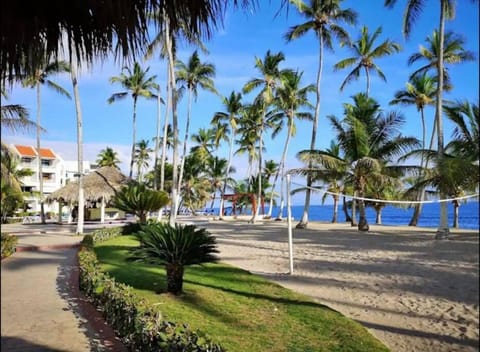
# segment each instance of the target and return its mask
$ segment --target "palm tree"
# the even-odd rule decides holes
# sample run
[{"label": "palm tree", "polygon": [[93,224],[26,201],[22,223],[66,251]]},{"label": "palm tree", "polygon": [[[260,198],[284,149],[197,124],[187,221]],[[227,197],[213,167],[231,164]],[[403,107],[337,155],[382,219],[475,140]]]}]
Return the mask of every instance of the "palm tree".
[{"label": "palm tree", "polygon": [[[258,191],[257,198],[259,207],[262,194],[261,170],[262,166],[263,133],[265,126],[265,118],[268,106],[273,102],[275,89],[278,85],[281,78],[287,70],[280,70],[279,65],[285,58],[282,52],[276,54],[272,54],[269,49],[262,60],[256,56],[255,61],[255,66],[259,71],[261,76],[258,78],[253,78],[244,85],[243,90],[244,93],[248,93],[257,88],[262,88],[256,99],[260,107],[260,112],[261,114],[259,128],[259,155],[258,160],[259,164]],[[252,217],[251,222],[255,223],[258,213],[258,208]]]},{"label": "palm tree", "polygon": [[[415,105],[420,114],[422,126],[422,149],[426,149],[426,132],[424,112],[426,106],[433,105],[436,94],[437,86],[437,80],[425,71],[421,74],[418,74],[412,77],[409,82],[407,82],[405,90],[400,90],[395,93],[395,98],[389,103],[393,105],[397,104],[404,105]],[[408,226],[416,226],[422,209],[422,203],[417,203],[414,208],[414,212]],[[424,191],[421,191],[417,199],[421,201],[424,199]],[[424,168],[424,160],[422,154],[419,167]]]},{"label": "palm tree", "polygon": [[49,79],[50,76],[63,73],[70,72],[71,69],[69,64],[64,61],[57,61],[48,63],[43,67],[39,68],[22,82],[23,86],[36,89],[37,101],[37,118],[36,122],[38,162],[38,174],[40,198],[40,208],[42,225],[45,223],[45,216],[43,194],[43,177],[42,172],[41,149],[40,141],[41,127],[40,123],[41,117],[41,86],[46,85],[58,93],[67,97],[70,99],[70,94],[66,90],[56,83]]},{"label": "palm tree", "polygon": [[214,129],[208,129],[200,128],[196,134],[192,134],[191,140],[195,145],[191,148],[191,152],[195,154],[205,163],[209,158],[213,157],[212,152],[215,146],[215,139],[216,135]]},{"label": "palm tree", "polygon": [[[282,76],[282,83],[277,89],[276,97],[274,102],[276,107],[281,111],[272,117],[272,120],[280,119],[280,125],[276,126],[277,128],[283,126],[283,120],[286,119],[287,129],[287,133],[281,160],[273,181],[272,192],[274,191],[279,175],[281,175],[281,189],[280,196],[281,198],[280,207],[277,219],[281,219],[283,211],[284,201],[284,191],[283,193],[285,162],[287,157],[290,138],[295,136],[296,132],[295,119],[312,121],[312,115],[308,112],[297,112],[300,107],[313,108],[309,102],[307,97],[308,93],[315,91],[315,87],[311,84],[301,88],[300,85],[303,73],[288,71]],[[268,216],[271,218],[273,206],[273,196],[270,196],[270,203]]]},{"label": "palm tree", "polygon": [[331,169],[347,169],[355,187],[354,196],[359,197],[359,209],[360,215],[358,225],[358,229],[362,231],[368,231],[369,227],[365,214],[365,204],[363,200],[369,181],[384,184],[398,177],[402,167],[394,164],[393,157],[402,155],[411,148],[419,146],[417,139],[412,137],[403,137],[398,131],[404,121],[404,117],[396,112],[381,112],[378,102],[362,93],[353,96],[354,104],[344,104],[344,119],[340,120],[333,116],[328,117],[337,134],[337,139],[345,157],[341,159],[332,155],[310,151],[299,152],[301,157],[304,161],[311,159]]},{"label": "palm tree", "polygon": [[[440,45],[439,40],[440,40],[438,31],[434,30],[433,35],[426,38],[427,46],[428,47],[420,46],[418,54],[417,52],[409,56],[408,60],[408,64],[411,65],[417,62],[426,61],[426,64],[413,72],[410,77],[413,77],[435,69],[438,64]],[[456,64],[475,60],[475,54],[470,51],[464,49],[465,41],[462,37],[450,31],[444,34],[443,56],[444,64]],[[444,83],[444,90],[450,89],[451,84],[447,69],[445,67],[443,71]]]},{"label": "palm tree", "polygon": [[[226,170],[228,162],[226,159],[220,158],[215,156],[208,159],[206,166],[205,173],[210,182],[212,193],[212,199],[211,203],[210,208],[213,209],[214,203],[216,196],[216,192],[219,191],[222,200],[224,193],[222,192],[224,184],[224,176],[227,172],[232,173],[236,171],[234,167],[230,166],[229,170]],[[232,184],[233,180],[230,178],[226,179],[227,186]]]},{"label": "palm tree", "polygon": [[214,87],[214,83],[212,79],[215,75],[215,66],[210,63],[202,63],[198,55],[196,50],[189,59],[187,65],[181,61],[176,61],[177,75],[177,81],[187,88],[188,92],[188,102],[187,115],[183,148],[182,160],[180,165],[180,169],[178,181],[178,188],[177,192],[180,193],[180,184],[182,183],[184,164],[187,151],[187,144],[189,136],[189,128],[191,115],[192,95],[196,102],[198,94],[198,86],[203,89],[207,90],[216,94],[217,92]]},{"label": "palm tree", "polygon": [[[324,54],[324,48],[333,51],[333,39],[339,39],[343,42],[349,42],[349,36],[347,32],[339,23],[356,24],[357,13],[350,8],[344,9],[340,7],[342,0],[310,0],[308,5],[304,2],[300,0],[291,0],[301,14],[305,17],[307,21],[301,24],[294,26],[286,33],[285,38],[289,41],[299,38],[311,31],[314,32],[319,41],[319,60],[316,81],[316,101],[310,148],[312,150],[316,148],[316,138],[320,113],[321,91],[321,81],[323,68]],[[306,228],[308,223],[308,214],[310,203],[312,179],[307,176],[307,188],[305,194],[305,203],[301,221],[297,224],[297,228]]]},{"label": "palm tree", "polygon": [[374,60],[391,55],[402,50],[399,44],[388,39],[376,46],[376,41],[382,32],[382,28],[380,27],[371,35],[369,35],[368,28],[363,25],[359,38],[352,44],[351,49],[355,56],[344,59],[333,66],[335,71],[354,66],[353,70],[349,73],[339,88],[342,92],[347,83],[358,79],[362,70],[365,71],[367,83],[366,90],[367,98],[369,94],[370,82],[370,72],[373,70],[382,80],[386,82],[386,77],[378,65],[374,61]]},{"label": "palm tree", "polygon": [[101,150],[97,156],[96,164],[100,167],[107,166],[114,167],[118,169],[119,169],[119,165],[120,161],[118,157],[118,153],[112,149],[113,148],[107,146],[106,148]]},{"label": "palm tree", "polygon": [[218,252],[215,237],[208,232],[203,228],[197,228],[193,225],[180,225],[176,224],[174,227],[168,224],[155,223],[142,227],[141,231],[135,235],[140,242],[140,246],[133,249],[130,256],[131,260],[150,264],[165,265],[167,276],[167,292],[177,295],[182,293],[184,269],[185,265],[191,265],[211,262],[215,262],[219,259],[214,255]]},{"label": "palm tree", "polygon": [[[454,18],[455,11],[455,3],[451,0],[439,0],[440,9],[439,26],[438,30],[439,34],[438,43],[438,55],[436,65],[438,80],[435,114],[435,119],[437,130],[437,137],[438,145],[437,150],[439,159],[444,156],[444,138],[442,112],[443,106],[444,74],[444,54],[445,32],[445,20]],[[412,27],[424,8],[426,0],[408,0],[405,11],[403,21],[403,32],[405,37],[408,38]],[[436,238],[440,239],[448,237],[449,232],[447,210],[447,206],[445,202],[440,203],[440,220]],[[396,4],[396,0],[385,0],[385,6],[392,7]],[[446,195],[440,194],[441,199]]]},{"label": "palm tree", "polygon": [[135,162],[137,165],[137,178],[139,182],[142,182],[143,178],[142,177],[142,171],[141,173],[142,168],[148,168],[149,165],[150,155],[153,151],[154,150],[149,147],[149,144],[148,140],[142,140],[136,143],[135,156]]},{"label": "palm tree", "polygon": [[[237,93],[234,91],[232,91],[229,97],[223,97],[222,100],[226,112],[216,112],[212,120],[212,124],[218,124],[222,123],[227,122],[231,129],[223,128],[223,131],[231,131],[230,136],[228,136],[229,146],[229,152],[228,163],[226,168],[226,172],[224,179],[222,194],[225,194],[226,190],[226,181],[229,177],[229,172],[231,164],[233,153],[233,147],[235,140],[239,123],[241,111],[243,108],[241,101],[242,97],[241,93]],[[223,196],[220,201],[220,208],[219,219],[222,219],[223,213],[224,201]],[[226,138],[227,136],[225,133],[224,135]]]},{"label": "palm tree", "polygon": [[126,97],[130,94],[133,100],[132,139],[131,158],[129,175],[130,179],[132,178],[135,153],[136,133],[136,117],[137,101],[139,97],[144,97],[150,99],[158,97],[151,90],[158,90],[158,85],[154,82],[156,75],[148,77],[149,68],[143,70],[139,64],[135,61],[133,70],[126,66],[122,70],[121,76],[114,76],[110,78],[110,83],[120,83],[121,85],[126,91],[112,94],[108,100],[109,104]]},{"label": "palm tree", "polygon": [[[15,104],[1,105],[1,106],[1,119],[0,121],[2,126],[14,132],[34,130],[36,126],[35,122],[29,119],[29,114],[28,109],[21,105]],[[1,92],[2,102],[8,99],[8,95],[2,86]]]}]

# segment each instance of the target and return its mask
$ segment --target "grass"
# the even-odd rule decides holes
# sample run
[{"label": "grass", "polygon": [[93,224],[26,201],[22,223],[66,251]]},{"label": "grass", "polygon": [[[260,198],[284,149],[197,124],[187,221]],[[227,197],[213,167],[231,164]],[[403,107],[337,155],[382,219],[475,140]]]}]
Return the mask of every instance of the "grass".
[{"label": "grass", "polygon": [[165,271],[163,267],[127,262],[128,250],[139,244],[133,236],[120,236],[96,245],[95,251],[104,269],[118,281],[132,286],[137,294],[157,306],[168,320],[188,323],[192,329],[201,331],[230,351],[269,351],[282,352],[335,351],[342,352],[365,351],[372,352],[389,350],[376,339],[361,325],[333,310],[310,299],[241,269],[221,263],[186,267],[184,279],[184,293],[179,296],[164,294],[166,286]]}]

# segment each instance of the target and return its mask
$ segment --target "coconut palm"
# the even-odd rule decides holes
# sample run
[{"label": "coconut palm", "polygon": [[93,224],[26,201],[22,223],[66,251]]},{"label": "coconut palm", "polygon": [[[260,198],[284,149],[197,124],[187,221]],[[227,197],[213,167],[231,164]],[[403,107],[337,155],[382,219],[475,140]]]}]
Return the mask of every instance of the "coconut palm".
[{"label": "coconut palm", "polygon": [[[453,19],[455,12],[455,2],[451,0],[441,0],[437,2],[440,6],[440,11],[438,33],[438,53],[436,66],[438,79],[438,85],[435,110],[435,120],[437,131],[437,150],[439,159],[444,156],[444,137],[442,111],[443,107],[444,73],[444,54],[445,32],[445,21],[448,19]],[[425,6],[426,0],[408,0],[405,10],[403,21],[403,32],[405,37],[408,38],[412,28]],[[447,206],[445,202],[440,203],[440,220],[436,238],[440,239],[448,237],[449,232],[447,210]],[[385,0],[385,6],[392,7],[396,4],[396,0]],[[441,193],[440,198],[446,196]]]},{"label": "coconut palm", "polygon": [[[324,48],[333,51],[334,39],[338,39],[344,42],[349,42],[349,36],[346,30],[342,26],[342,24],[356,24],[357,13],[349,8],[345,9],[341,8],[342,0],[309,0],[308,4],[300,0],[290,0],[306,20],[304,23],[291,27],[285,35],[287,42],[301,37],[309,32],[313,32],[319,41],[319,54],[318,67],[316,81],[316,99],[310,148],[312,150],[316,148],[316,138],[320,113],[321,91],[321,85],[324,57]],[[310,203],[312,180],[307,176],[307,188],[305,194],[305,201],[303,213],[301,221],[297,225],[298,229],[307,227],[308,221],[308,214]]]},{"label": "coconut palm", "polygon": [[[224,194],[223,191],[224,175],[228,172],[229,174],[234,172],[237,170],[232,166],[230,166],[229,170],[226,170],[228,162],[226,159],[220,158],[215,156],[208,159],[206,166],[205,172],[206,176],[210,181],[211,188],[212,192],[212,199],[211,203],[210,208],[213,209],[214,203],[216,196],[215,196],[218,190],[220,192],[220,196],[222,199]],[[233,184],[233,179],[229,178],[226,180],[227,186]]]},{"label": "coconut palm", "polygon": [[107,166],[114,167],[118,169],[119,169],[119,165],[120,161],[118,157],[118,153],[112,149],[113,148],[107,146],[106,148],[101,150],[97,156],[96,164],[100,167]]},{"label": "coconut palm", "polygon": [[[2,104],[1,107],[1,120],[0,120],[2,127],[9,129],[13,132],[24,131],[28,131],[35,130],[36,126],[35,122],[29,119],[29,114],[28,109],[21,105],[15,104],[10,104],[6,105]],[[2,102],[8,99],[8,95],[2,86],[1,92]]]},{"label": "coconut palm", "polygon": [[350,48],[354,55],[354,56],[344,59],[334,65],[334,70],[336,71],[354,66],[352,70],[341,84],[340,89],[342,91],[348,83],[358,79],[362,70],[365,72],[367,85],[366,86],[366,95],[369,96],[370,82],[370,72],[375,72],[383,81],[387,81],[383,72],[375,62],[375,60],[388,56],[400,51],[401,49],[399,44],[388,39],[377,45],[376,41],[382,32],[382,27],[378,27],[372,35],[370,35],[367,27],[363,25],[359,38],[354,42]]},{"label": "coconut palm", "polygon": [[124,91],[112,94],[107,101],[110,104],[125,98],[130,94],[133,100],[132,137],[132,142],[130,166],[129,177],[132,178],[133,172],[133,166],[135,158],[136,128],[136,124],[137,102],[139,97],[143,97],[149,99],[158,98],[153,92],[153,90],[158,90],[158,84],[155,82],[156,76],[148,76],[149,67],[147,67],[144,71],[137,61],[134,64],[133,70],[127,66],[123,67],[122,72],[119,76],[114,76],[110,78],[110,83],[119,83],[126,90]]},{"label": "coconut palm", "polygon": [[[274,191],[279,175],[281,175],[281,189],[280,196],[281,198],[280,207],[277,219],[281,219],[283,211],[284,201],[284,176],[285,162],[287,157],[290,138],[295,136],[296,132],[295,119],[311,121],[313,116],[308,112],[299,112],[298,108],[313,108],[309,102],[307,97],[308,93],[315,91],[315,87],[311,84],[304,87],[300,87],[303,72],[286,71],[282,77],[282,83],[277,89],[277,93],[274,102],[275,106],[281,111],[272,117],[273,121],[280,119],[280,123],[275,126],[274,122],[274,128],[277,128],[276,131],[283,126],[283,120],[287,125],[287,132],[285,142],[279,167],[275,175],[272,186],[272,192]],[[268,215],[271,218],[273,206],[273,196],[270,196],[270,203]]]},{"label": "coconut palm", "polygon": [[365,214],[365,204],[363,200],[369,182],[374,182],[385,184],[398,177],[399,173],[402,167],[395,165],[394,157],[398,157],[419,144],[417,139],[412,137],[403,137],[398,131],[404,121],[404,117],[396,112],[382,112],[378,103],[373,99],[368,97],[363,93],[353,96],[354,104],[344,104],[344,119],[340,120],[332,115],[328,117],[337,135],[337,139],[344,155],[343,159],[330,155],[313,151],[303,151],[298,155],[305,161],[311,159],[320,164],[325,165],[330,169],[347,169],[355,190],[354,195],[359,198],[359,215],[358,229],[362,231],[368,231],[369,227]]},{"label": "coconut palm", "polygon": [[[265,118],[267,111],[269,105],[273,102],[275,90],[279,83],[281,78],[288,70],[280,70],[279,65],[285,58],[283,53],[281,52],[273,54],[268,50],[263,60],[257,57],[255,59],[255,68],[257,68],[260,74],[260,77],[252,79],[245,84],[243,88],[243,93],[248,93],[257,88],[262,88],[256,99],[260,108],[259,141],[258,167],[260,171],[262,167],[263,134],[265,126]],[[261,171],[258,174],[258,188],[257,201],[259,207],[262,190]],[[258,209],[252,217],[251,221],[254,223],[257,219]]]},{"label": "coconut palm", "polygon": [[[397,91],[395,94],[395,98],[389,103],[393,105],[397,104],[404,105],[415,105],[417,109],[420,113],[420,117],[422,126],[422,149],[426,149],[426,132],[424,111],[426,106],[433,105],[435,100],[437,87],[437,78],[430,76],[426,71],[412,77],[406,85],[406,89]],[[422,203],[416,203],[413,214],[408,226],[416,226],[422,209]],[[420,161],[420,167],[424,168],[424,160],[422,154]],[[424,192],[422,191],[419,195],[418,200],[424,200]]]},{"label": "coconut palm", "polygon": [[43,186],[42,165],[40,152],[41,150],[40,140],[41,128],[40,121],[41,123],[41,86],[45,85],[62,95],[71,98],[67,90],[56,83],[49,79],[50,76],[68,72],[71,70],[70,65],[65,61],[56,61],[47,63],[42,67],[40,67],[34,72],[23,80],[22,84],[24,87],[35,88],[37,97],[37,116],[36,125],[38,161],[38,172],[40,204],[41,221],[44,225],[45,221],[45,216],[43,194]]},{"label": "coconut palm", "polygon": [[[232,91],[229,97],[223,97],[222,102],[226,112],[216,112],[212,120],[212,124],[216,124],[227,123],[230,127],[221,129],[226,132],[229,131],[229,136],[225,132],[224,135],[229,141],[229,153],[228,162],[224,179],[222,194],[225,194],[226,190],[226,181],[229,177],[229,171],[233,154],[233,147],[237,132],[241,111],[243,107],[241,101],[242,97],[241,93],[239,93]],[[222,197],[220,201],[220,220],[223,215],[224,198]]]},{"label": "coconut palm", "polygon": [[[427,46],[425,47],[420,44],[419,52],[410,55],[408,59],[408,64],[411,65],[418,62],[426,62],[423,66],[413,72],[410,77],[414,77],[430,70],[435,70],[438,64],[440,46],[439,42],[440,38],[438,30],[434,30],[433,35],[426,38]],[[449,31],[444,34],[443,56],[444,64],[456,64],[465,62],[475,60],[475,56],[473,52],[464,49],[465,41],[461,36],[450,31]],[[448,70],[444,67],[443,73],[444,81],[444,90],[451,88],[450,78],[448,74]]]},{"label": "coconut palm", "polygon": [[215,237],[209,233],[206,229],[197,227],[193,225],[178,225],[172,226],[168,224],[158,223],[146,225],[135,235],[140,242],[140,246],[131,251],[130,260],[157,265],[164,265],[166,269],[167,279],[167,292],[177,295],[182,293],[183,287],[184,266],[190,265],[215,262],[219,259],[214,255],[220,251],[217,250]]},{"label": "coconut palm", "polygon": [[135,154],[135,162],[137,166],[137,178],[139,182],[143,182],[142,173],[142,169],[147,169],[149,165],[150,155],[154,150],[153,149],[149,147],[149,143],[148,140],[140,140],[140,141],[136,143]]},{"label": "coconut palm", "polygon": [[178,83],[182,84],[188,91],[188,100],[187,115],[185,129],[185,135],[183,145],[183,149],[182,160],[180,165],[179,178],[178,193],[180,193],[180,184],[182,183],[184,164],[187,151],[187,144],[189,137],[189,129],[191,116],[192,96],[196,101],[198,94],[198,87],[217,94],[212,78],[215,76],[215,66],[210,63],[202,63],[196,50],[194,52],[186,64],[181,61],[176,61],[176,66],[177,70],[176,74]]},{"label": "coconut palm", "polygon": [[215,146],[215,137],[216,135],[214,129],[208,129],[200,128],[196,134],[192,134],[191,140],[195,145],[191,148],[191,152],[195,154],[205,163],[209,158],[213,157],[212,153]]}]

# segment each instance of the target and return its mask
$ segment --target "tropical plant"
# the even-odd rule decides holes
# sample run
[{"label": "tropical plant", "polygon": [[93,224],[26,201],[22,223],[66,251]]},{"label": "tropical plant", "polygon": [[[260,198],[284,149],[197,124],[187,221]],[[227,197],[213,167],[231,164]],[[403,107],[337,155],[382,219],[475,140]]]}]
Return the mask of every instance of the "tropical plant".
[{"label": "tropical plant", "polygon": [[[215,156],[208,159],[205,170],[206,177],[210,180],[211,189],[212,193],[212,199],[210,208],[213,209],[215,199],[215,195],[218,190],[220,193],[220,197],[223,198],[224,179],[224,175],[228,172],[229,174],[235,172],[235,167],[230,166],[229,170],[226,170],[228,162],[226,159],[220,158]],[[233,181],[232,177],[226,180],[227,185],[232,185]]]},{"label": "tropical plant", "polygon": [[191,141],[195,144],[191,148],[191,153],[197,155],[201,161],[206,162],[209,158],[214,157],[212,153],[215,146],[215,130],[210,128],[208,129],[200,128],[196,134],[192,134]]},{"label": "tropical plant", "polygon": [[157,211],[169,203],[168,195],[163,191],[158,191],[150,189],[144,184],[131,180],[128,184],[124,186],[118,191],[116,193],[112,201],[113,206],[128,213],[138,216],[140,223],[146,223],[148,212]]},{"label": "tropical plant", "polygon": [[[382,27],[378,27],[372,35],[370,35],[367,27],[363,26],[359,37],[350,47],[355,56],[344,59],[334,65],[334,69],[335,71],[353,66],[353,70],[348,74],[340,87],[341,92],[347,84],[358,79],[362,70],[365,71],[367,84],[366,89],[366,94],[368,98],[370,87],[370,72],[372,71],[376,73],[382,80],[386,82],[386,78],[383,72],[374,60],[399,52],[401,48],[399,44],[388,39],[376,46],[376,41],[382,32]],[[348,45],[351,43],[347,42],[342,45]]]},{"label": "tropical plant", "polygon": [[69,64],[65,61],[56,61],[48,63],[42,62],[43,67],[39,67],[35,72],[25,78],[22,83],[22,86],[36,89],[37,107],[36,132],[37,136],[36,137],[37,141],[36,145],[38,154],[38,175],[39,185],[40,211],[42,224],[45,224],[45,218],[43,190],[43,176],[42,171],[41,150],[40,135],[42,130],[41,127],[41,86],[46,85],[58,93],[67,97],[70,99],[70,94],[61,86],[49,79],[50,76],[63,73],[70,72],[71,68]]},{"label": "tropical plant", "polygon": [[[438,33],[438,46],[436,66],[438,79],[438,84],[435,111],[435,120],[437,132],[437,146],[438,158],[442,158],[444,154],[444,137],[442,111],[443,107],[444,73],[444,60],[445,28],[445,20],[454,18],[455,10],[455,2],[448,0],[439,0],[440,11]],[[403,32],[405,37],[408,38],[412,28],[425,6],[426,0],[408,0],[404,13],[403,24]],[[445,202],[440,203],[440,220],[436,238],[440,239],[448,237],[449,231],[448,223],[447,206]],[[385,0],[385,6],[389,7],[393,7],[397,0]],[[440,194],[441,199],[446,195]]]},{"label": "tropical plant", "polygon": [[[397,104],[404,105],[415,105],[420,114],[422,129],[422,149],[426,149],[426,131],[424,111],[426,106],[433,105],[435,100],[437,87],[437,79],[431,76],[426,72],[411,77],[410,82],[407,82],[405,90],[400,90],[395,93],[395,98],[389,103],[393,105]],[[422,203],[417,203],[414,208],[414,212],[408,226],[416,226],[422,210]],[[419,195],[416,199],[420,201],[424,200],[424,191],[421,191]],[[424,160],[422,154],[420,161],[420,167],[424,168]]]},{"label": "tropical plant", "polygon": [[145,169],[149,167],[150,154],[154,151],[153,149],[149,147],[149,143],[148,140],[142,140],[136,143],[135,154],[135,162],[137,165],[137,178],[139,182],[143,182],[142,173],[142,169],[145,168]]},{"label": "tropical plant", "polygon": [[[345,9],[341,8],[341,4],[342,0],[310,0],[308,4],[300,0],[290,0],[306,20],[304,23],[294,26],[286,33],[285,38],[289,41],[299,38],[312,30],[319,41],[319,55],[318,68],[316,80],[316,99],[310,147],[311,151],[316,148],[316,138],[320,113],[321,91],[321,85],[324,57],[324,48],[333,51],[333,45],[334,39],[339,39],[343,42],[349,42],[349,36],[347,32],[341,25],[342,23],[351,24],[356,24],[357,13],[349,8]],[[297,228],[305,228],[308,224],[308,214],[310,203],[312,179],[307,176],[307,187],[305,193],[305,201],[303,213],[301,220],[297,225]]]},{"label": "tropical plant", "polygon": [[[241,111],[243,108],[241,101],[242,97],[241,93],[237,93],[233,90],[229,97],[223,97],[222,100],[223,105],[226,111],[224,112],[216,112],[212,120],[212,124],[217,125],[224,123],[227,123],[230,128],[225,127],[221,129],[219,128],[216,130],[222,132],[218,139],[223,138],[227,138],[229,142],[229,154],[223,186],[222,194],[225,194],[227,183],[226,181],[229,177],[231,162],[233,154],[233,148],[238,128]],[[219,212],[219,218],[221,219],[223,215],[224,200],[222,196],[220,201]]]},{"label": "tropical plant", "polygon": [[140,246],[131,250],[130,260],[156,265],[164,265],[166,269],[167,279],[167,292],[177,295],[182,293],[183,285],[184,267],[188,265],[200,264],[218,261],[218,256],[214,255],[220,251],[217,250],[215,237],[209,233],[206,229],[197,227],[193,225],[182,225],[176,224],[172,226],[168,224],[160,223],[153,223],[142,227],[141,231],[135,235],[140,242]]},{"label": "tropical plant", "polygon": [[196,154],[188,154],[185,161],[184,178],[181,189],[181,197],[182,205],[190,210],[193,214],[196,209],[204,208],[206,203],[211,197],[211,184],[210,180],[205,173],[206,166]]},{"label": "tropical plant", "polygon": [[118,157],[118,153],[111,148],[112,147],[107,146],[106,148],[101,150],[97,156],[96,164],[100,167],[107,166],[113,167],[119,169],[118,163],[119,164],[120,163],[120,159]]},{"label": "tropical plant", "polygon": [[[29,119],[29,114],[28,109],[21,105],[15,104],[2,105],[1,106],[1,120],[0,120],[2,127],[9,129],[13,132],[34,130],[36,127],[36,123]],[[8,99],[8,95],[2,86],[1,92],[2,102]]]},{"label": "tropical plant", "polygon": [[141,66],[136,61],[134,64],[133,70],[127,66],[123,67],[122,72],[119,76],[114,76],[110,78],[110,83],[119,83],[126,90],[121,92],[112,94],[108,100],[107,100],[109,104],[113,103],[118,100],[126,98],[130,94],[133,100],[132,137],[131,159],[130,164],[129,178],[131,179],[133,175],[133,166],[135,158],[136,127],[137,102],[139,97],[144,97],[148,99],[158,98],[151,90],[158,90],[158,84],[154,82],[157,76],[148,76],[149,68],[143,70]]},{"label": "tropical plant", "polygon": [[215,76],[215,66],[210,63],[202,63],[196,50],[189,59],[187,65],[181,61],[176,62],[177,73],[176,71],[177,83],[184,85],[182,86],[188,90],[188,99],[187,116],[186,120],[182,159],[180,166],[179,177],[178,193],[180,193],[180,185],[182,182],[185,159],[187,152],[187,144],[189,137],[189,129],[191,116],[192,96],[196,101],[198,94],[198,87],[217,94],[212,78]]},{"label": "tropical plant", "polygon": [[[259,107],[261,116],[260,118],[258,148],[259,152],[258,157],[258,167],[259,171],[258,176],[258,188],[257,201],[259,205],[262,195],[262,190],[261,171],[262,165],[263,135],[265,127],[265,118],[267,111],[269,105],[273,102],[275,90],[279,84],[282,77],[289,70],[280,70],[279,65],[285,58],[283,53],[281,52],[273,54],[268,50],[263,60],[257,57],[255,59],[255,68],[257,68],[260,74],[260,77],[252,79],[245,84],[243,88],[243,93],[248,93],[257,88],[262,88],[256,99]],[[258,213],[258,209],[252,217],[251,221],[255,222]]]}]

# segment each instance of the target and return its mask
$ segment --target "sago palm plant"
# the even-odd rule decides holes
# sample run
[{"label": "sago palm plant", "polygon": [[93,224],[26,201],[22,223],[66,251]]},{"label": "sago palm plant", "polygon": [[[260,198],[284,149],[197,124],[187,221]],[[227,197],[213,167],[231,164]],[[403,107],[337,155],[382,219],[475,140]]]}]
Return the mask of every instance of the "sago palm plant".
[{"label": "sago palm plant", "polygon": [[165,223],[153,223],[142,227],[142,230],[135,235],[140,242],[140,246],[132,250],[130,260],[144,263],[164,265],[166,269],[167,279],[167,292],[177,295],[182,293],[183,286],[184,266],[189,265],[200,264],[210,262],[216,262],[219,258],[214,254],[218,253],[215,238],[203,228],[197,228],[193,225],[183,225],[175,224],[175,227]]}]

